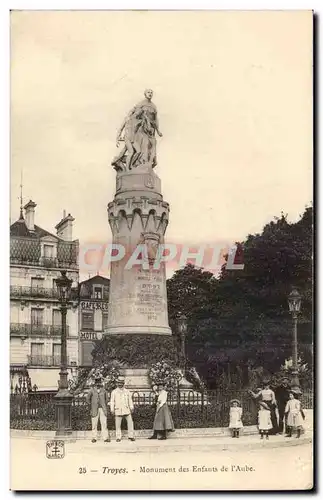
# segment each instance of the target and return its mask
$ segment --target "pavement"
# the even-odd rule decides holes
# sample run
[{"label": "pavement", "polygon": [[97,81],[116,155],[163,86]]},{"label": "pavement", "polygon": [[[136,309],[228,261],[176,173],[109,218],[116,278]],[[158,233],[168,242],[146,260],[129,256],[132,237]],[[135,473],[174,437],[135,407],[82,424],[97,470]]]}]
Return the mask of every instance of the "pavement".
[{"label": "pavement", "polygon": [[[151,431],[145,431],[145,435],[137,436],[134,442],[127,439],[126,433],[124,433],[121,442],[116,442],[115,437],[111,437],[111,442],[105,443],[98,432],[98,439],[96,443],[91,442],[92,437],[90,432],[83,438],[72,436],[62,438],[56,437],[54,433],[39,432],[35,435],[30,434],[25,431],[11,431],[11,438],[12,442],[32,442],[39,441],[42,443],[55,439],[63,439],[70,453],[99,453],[108,451],[115,453],[159,453],[172,452],[195,451],[211,452],[217,450],[231,450],[242,449],[246,450],[266,448],[278,448],[296,446],[312,443],[313,435],[311,431],[307,431],[298,438],[294,434],[291,438],[280,435],[269,436],[269,439],[261,439],[258,433],[253,432],[246,435],[242,435],[238,438],[233,438],[229,435],[217,434],[219,435],[212,435],[212,429],[206,434],[190,434],[188,428],[185,435],[184,433],[177,435],[176,431],[170,434],[167,440],[151,440],[147,437],[151,435]],[[25,436],[22,434],[26,432]]]},{"label": "pavement", "polygon": [[178,429],[170,435],[169,439],[160,441],[147,439],[151,434],[151,430],[135,430],[136,442],[129,441],[125,432],[121,443],[116,443],[114,431],[110,433],[112,438],[111,443],[105,443],[100,439],[95,443],[91,443],[91,432],[79,431],[64,439],[64,455],[62,459],[48,458],[47,453],[47,442],[57,438],[55,432],[22,430],[11,430],[11,469],[10,488],[16,491],[42,490],[153,491],[185,490],[200,491],[293,490],[310,490],[313,486],[313,412],[309,411],[305,421],[305,431],[300,438],[288,438],[283,435],[270,436],[268,440],[261,440],[256,427],[252,426],[244,428],[240,438],[231,438],[228,428]]},{"label": "pavement", "polygon": [[270,436],[268,440],[265,439],[261,440],[259,435],[242,436],[239,438],[233,438],[229,436],[221,437],[213,437],[209,436],[197,437],[178,437],[172,436],[163,441],[157,440],[151,440],[143,438],[137,438],[135,442],[131,442],[127,438],[123,438],[119,443],[112,439],[110,443],[104,443],[101,439],[94,443],[89,440],[79,440],[71,441],[70,452],[75,454],[81,451],[92,454],[94,450],[99,453],[108,450],[115,453],[155,453],[196,451],[211,452],[219,450],[237,450],[241,449],[246,450],[267,448],[277,448],[294,446],[298,446],[304,444],[308,444],[312,442],[312,433],[307,433],[298,438],[294,437],[288,438],[282,435]]},{"label": "pavement", "polygon": [[273,436],[263,442],[257,434],[239,438],[219,437],[172,437],[165,441],[157,441],[138,438],[134,443],[124,439],[119,443],[105,443],[101,440],[94,443],[88,440],[66,440],[64,458],[59,460],[49,459],[46,455],[46,439],[11,438],[11,489],[18,491],[23,490],[85,490],[116,491],[145,490],[149,491],[164,490],[222,491],[229,490],[279,490],[294,489],[307,490],[313,487],[313,460],[312,437],[311,433],[306,433],[300,439],[281,436]]}]

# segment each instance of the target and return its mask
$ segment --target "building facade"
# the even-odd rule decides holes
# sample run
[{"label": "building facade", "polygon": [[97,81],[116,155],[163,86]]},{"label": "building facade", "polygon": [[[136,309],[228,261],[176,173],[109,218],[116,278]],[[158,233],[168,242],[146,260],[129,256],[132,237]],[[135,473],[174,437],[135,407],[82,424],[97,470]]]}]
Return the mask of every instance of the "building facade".
[{"label": "building facade", "polygon": [[80,344],[79,342],[80,349],[79,354],[80,366],[88,367],[92,365],[92,352],[95,340],[100,340],[106,331],[108,324],[108,312],[109,290],[110,280],[98,275],[80,283],[79,288],[79,325],[80,331],[79,336]]},{"label": "building facade", "polygon": [[68,366],[71,374],[78,367],[78,305],[77,294],[79,278],[78,257],[79,247],[78,240],[73,240],[73,217],[69,214],[64,216],[56,226],[56,236],[35,224],[35,212],[36,204],[30,200],[24,207],[25,215],[21,209],[19,219],[10,226],[10,363],[11,387],[13,391],[22,378],[31,380],[31,386],[35,386],[40,390],[58,390],[61,340],[61,314],[55,280],[61,275],[60,270],[66,270],[69,278],[73,280],[74,300],[67,312],[67,336]]}]

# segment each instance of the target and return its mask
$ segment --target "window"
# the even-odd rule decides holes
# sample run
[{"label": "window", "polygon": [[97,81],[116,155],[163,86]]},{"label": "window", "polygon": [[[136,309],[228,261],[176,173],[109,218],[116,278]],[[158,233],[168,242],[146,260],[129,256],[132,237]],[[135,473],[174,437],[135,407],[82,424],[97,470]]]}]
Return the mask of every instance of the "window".
[{"label": "window", "polygon": [[108,324],[108,315],[107,313],[103,313],[102,320],[102,327],[103,331],[107,328]]},{"label": "window", "polygon": [[44,310],[43,309],[33,308],[31,310],[31,324],[34,325],[42,325],[43,323]]},{"label": "window", "polygon": [[36,277],[37,278],[31,278],[31,285],[32,289],[34,289],[43,288],[44,282],[44,280],[45,279]]},{"label": "window", "polygon": [[82,312],[82,329],[87,330],[94,330],[94,316],[93,312]]},{"label": "window", "polygon": [[45,360],[44,355],[44,344],[42,343],[31,343],[31,350],[30,363],[33,365],[38,365],[42,366]]},{"label": "window", "polygon": [[54,343],[52,347],[53,358],[53,362],[52,364],[56,366],[60,364],[61,358],[61,344],[55,343]]},{"label": "window", "polygon": [[53,309],[52,314],[52,324],[55,326],[61,326],[61,311],[56,309]]},{"label": "window", "polygon": [[102,287],[96,287],[98,286],[94,287],[94,298],[97,299],[102,299]]},{"label": "window", "polygon": [[49,245],[45,244],[44,247],[44,257],[47,258],[52,259],[54,256],[54,247],[53,245]]},{"label": "window", "polygon": [[40,358],[43,356],[44,348],[44,344],[42,343],[31,343],[31,356],[33,360],[34,364],[37,360],[40,361],[38,358]]}]

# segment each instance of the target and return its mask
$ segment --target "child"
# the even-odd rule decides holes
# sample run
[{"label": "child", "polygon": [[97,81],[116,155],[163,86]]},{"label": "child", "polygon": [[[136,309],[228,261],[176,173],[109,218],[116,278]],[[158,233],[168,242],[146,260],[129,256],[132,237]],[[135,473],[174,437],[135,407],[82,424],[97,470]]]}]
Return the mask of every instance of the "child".
[{"label": "child", "polygon": [[301,430],[303,429],[304,416],[305,416],[303,411],[301,407],[301,403],[294,395],[292,391],[289,396],[289,400],[286,405],[285,412],[286,417],[287,415],[287,424],[288,432],[287,436],[292,437],[293,430],[297,430],[297,438],[299,438],[301,434]]},{"label": "child", "polygon": [[261,438],[262,440],[265,434],[267,440],[268,439],[269,439],[268,433],[272,428],[271,414],[269,406],[264,402],[260,401],[259,404],[260,407],[258,413],[258,426],[260,433]]},{"label": "child", "polygon": [[231,404],[230,411],[230,416],[229,427],[232,431],[232,438],[236,437],[239,438],[239,432],[242,427],[243,427],[242,420],[242,410],[240,401],[236,399],[234,399],[229,403]]}]

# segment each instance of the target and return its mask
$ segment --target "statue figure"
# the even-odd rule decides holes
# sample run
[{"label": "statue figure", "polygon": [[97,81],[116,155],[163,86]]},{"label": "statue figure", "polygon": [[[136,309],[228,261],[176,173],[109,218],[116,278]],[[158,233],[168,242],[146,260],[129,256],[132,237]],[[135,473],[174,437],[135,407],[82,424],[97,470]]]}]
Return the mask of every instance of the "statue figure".
[{"label": "statue figure", "polygon": [[112,164],[116,171],[128,171],[141,165],[153,168],[157,165],[156,152],[156,144],[155,131],[162,138],[159,126],[156,106],[152,103],[153,91],[148,88],[144,93],[145,99],[137,104],[127,115],[120,128],[117,135],[117,147],[119,147],[121,141],[124,141],[124,146],[119,155],[115,157]]}]

